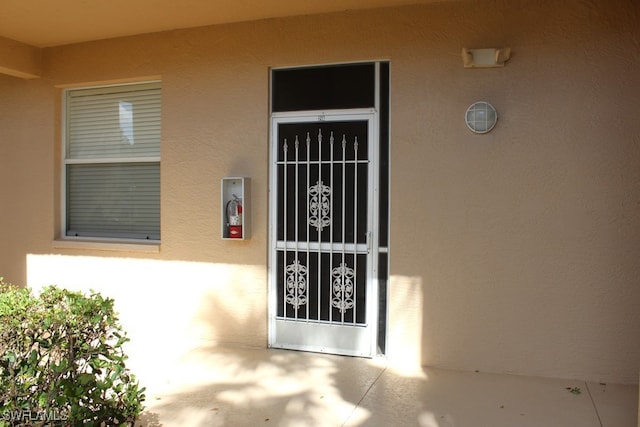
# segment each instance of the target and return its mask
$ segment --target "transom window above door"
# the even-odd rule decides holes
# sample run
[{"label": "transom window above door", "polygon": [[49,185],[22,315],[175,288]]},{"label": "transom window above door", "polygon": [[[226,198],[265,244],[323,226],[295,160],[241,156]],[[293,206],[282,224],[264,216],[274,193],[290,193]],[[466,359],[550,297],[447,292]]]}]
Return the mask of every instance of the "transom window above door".
[{"label": "transom window above door", "polygon": [[376,63],[351,63],[347,64],[287,69],[274,69],[272,75],[272,112],[282,112],[324,110],[351,109],[375,107],[376,81]]}]

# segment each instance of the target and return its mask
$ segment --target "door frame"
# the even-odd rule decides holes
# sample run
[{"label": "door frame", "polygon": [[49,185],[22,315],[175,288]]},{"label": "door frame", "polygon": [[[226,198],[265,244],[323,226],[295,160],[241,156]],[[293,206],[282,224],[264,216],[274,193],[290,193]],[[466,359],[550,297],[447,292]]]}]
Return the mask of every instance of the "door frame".
[{"label": "door frame", "polygon": [[[269,200],[268,279],[268,347],[368,357],[374,357],[378,354],[379,297],[378,293],[379,213],[379,188],[380,170],[379,147],[379,112],[374,108],[363,108],[359,109],[323,110],[272,113],[270,121],[269,154]],[[367,291],[366,304],[366,326],[352,326],[352,328],[365,328],[365,332],[346,339],[367,339],[366,351],[318,346],[305,344],[302,336],[300,345],[282,345],[277,342],[277,289],[278,283],[276,263],[277,259],[277,230],[276,226],[277,216],[277,168],[278,124],[283,123],[349,121],[364,120],[368,121],[369,136],[368,134],[370,170],[367,194],[369,206],[368,233],[367,275],[366,280]],[[319,326],[308,328],[318,334],[329,334],[331,326],[339,329],[340,325],[328,325],[316,324]],[[351,337],[348,332],[345,337]]]}]

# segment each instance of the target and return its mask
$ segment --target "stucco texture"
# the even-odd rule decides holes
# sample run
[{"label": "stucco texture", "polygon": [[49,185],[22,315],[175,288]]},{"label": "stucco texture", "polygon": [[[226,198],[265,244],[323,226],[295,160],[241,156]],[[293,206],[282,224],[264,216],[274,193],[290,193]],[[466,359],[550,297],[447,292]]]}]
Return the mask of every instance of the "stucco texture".
[{"label": "stucco texture", "polygon": [[[640,11],[633,1],[488,1],[458,2],[277,19],[174,31],[44,49],[42,78],[28,81],[0,75],[0,186],[3,198],[0,213],[0,276],[35,287],[53,283],[79,289],[96,289],[115,297],[132,339],[132,364],[144,368],[151,358],[179,357],[189,347],[224,344],[261,347],[267,344],[269,68],[380,59],[391,61],[391,196],[388,358],[448,368],[628,383],[637,383],[640,358],[640,126],[637,103],[640,98]],[[65,86],[160,78],[162,82],[161,246],[158,253],[65,248],[53,243],[60,233],[61,92]],[[241,243],[220,240],[220,178],[226,176],[252,177],[252,238]],[[514,53],[503,69],[464,69],[460,55],[462,48],[506,47]],[[464,112],[470,103],[487,100],[498,109],[499,122],[491,134],[473,135],[464,125]]]}]

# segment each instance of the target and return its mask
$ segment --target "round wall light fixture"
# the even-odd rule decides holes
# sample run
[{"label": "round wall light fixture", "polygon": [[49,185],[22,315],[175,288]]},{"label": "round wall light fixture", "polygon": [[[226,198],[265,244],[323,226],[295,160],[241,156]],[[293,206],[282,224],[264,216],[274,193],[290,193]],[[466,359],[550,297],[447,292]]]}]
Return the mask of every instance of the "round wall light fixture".
[{"label": "round wall light fixture", "polygon": [[482,134],[491,131],[494,127],[497,121],[497,111],[489,102],[479,101],[470,105],[465,114],[465,121],[467,126],[472,132]]}]

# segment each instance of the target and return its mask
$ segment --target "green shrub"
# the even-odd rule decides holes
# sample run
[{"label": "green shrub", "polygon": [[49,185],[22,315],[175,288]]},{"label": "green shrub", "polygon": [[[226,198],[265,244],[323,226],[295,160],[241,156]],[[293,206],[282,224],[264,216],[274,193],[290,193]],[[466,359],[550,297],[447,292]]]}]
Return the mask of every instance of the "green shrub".
[{"label": "green shrub", "polygon": [[45,288],[37,298],[29,290],[6,284],[0,277],[0,427],[20,425],[39,426],[97,426],[132,425],[143,408],[144,390],[125,366],[126,356],[122,347],[128,339],[122,330],[113,307],[114,301],[95,292],[87,296],[80,293],[52,287]]}]

